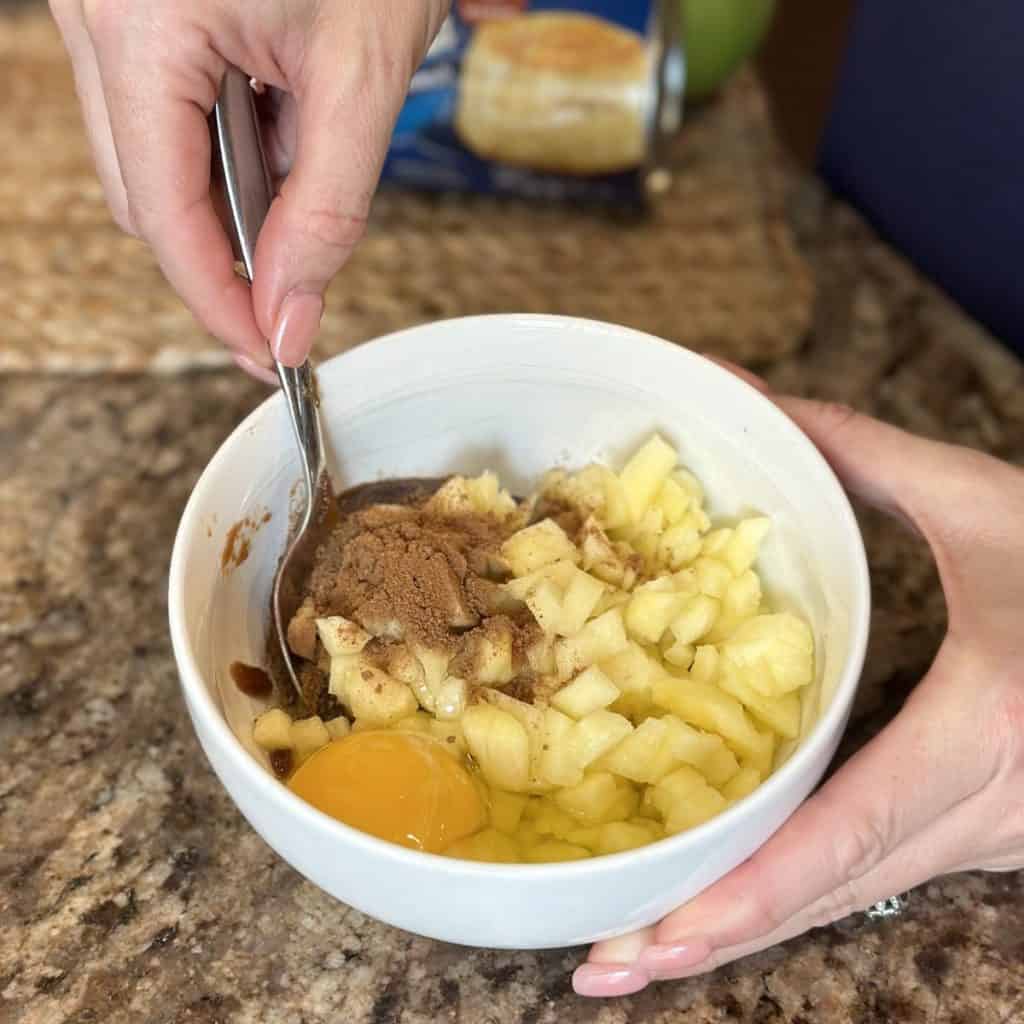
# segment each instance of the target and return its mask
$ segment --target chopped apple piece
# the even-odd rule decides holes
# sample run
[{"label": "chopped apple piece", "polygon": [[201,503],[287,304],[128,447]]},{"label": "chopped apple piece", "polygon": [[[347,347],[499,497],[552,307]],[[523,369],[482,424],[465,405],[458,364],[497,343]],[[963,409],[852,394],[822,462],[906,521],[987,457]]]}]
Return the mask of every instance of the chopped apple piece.
[{"label": "chopped apple piece", "polygon": [[618,586],[623,584],[626,568],[626,562],[621,551],[616,548],[596,519],[592,517],[585,522],[582,530],[581,553],[581,561],[583,569],[604,582]]},{"label": "chopped apple piece", "polygon": [[733,770],[737,763],[720,737],[694,728],[674,715],[664,715],[660,720],[665,728],[665,748],[674,762],[687,764],[698,769],[707,777],[706,765],[722,750],[732,759]]},{"label": "chopped apple piece", "polygon": [[796,693],[790,692],[778,697],[767,697],[748,680],[750,670],[737,667],[727,657],[718,678],[718,685],[724,691],[739,700],[756,719],[784,738],[793,739],[799,734],[801,711],[800,699]]},{"label": "chopped apple piece", "polygon": [[286,629],[286,637],[289,648],[298,656],[311,661],[315,660],[317,632],[314,603],[311,597],[306,597],[289,622]]},{"label": "chopped apple piece", "polygon": [[292,719],[286,712],[279,708],[272,708],[257,717],[253,727],[253,740],[260,747],[267,752],[290,749],[292,744],[290,731],[292,723]]},{"label": "chopped apple piece", "polygon": [[712,597],[702,593],[683,599],[681,607],[671,623],[671,631],[677,642],[686,645],[694,644],[705,636],[714,624],[720,609],[720,602]]},{"label": "chopped apple piece", "polygon": [[457,518],[472,514],[474,510],[474,504],[470,491],[467,479],[461,476],[452,476],[430,497],[423,509],[427,514],[441,518]]},{"label": "chopped apple piece", "polygon": [[658,542],[657,553],[657,561],[671,570],[676,571],[690,564],[701,552],[701,537],[696,527],[686,522],[680,522],[670,527],[661,536]]},{"label": "chopped apple piece", "polygon": [[693,645],[678,641],[672,642],[672,637],[670,633],[663,640],[663,648],[662,657],[671,667],[687,670],[691,667],[695,654],[695,649]]},{"label": "chopped apple piece", "polygon": [[628,641],[623,624],[621,609],[615,608],[591,620],[576,635],[559,640],[555,646],[555,655],[559,678],[566,681],[583,669],[613,656],[626,648]]},{"label": "chopped apple piece", "polygon": [[752,570],[747,570],[727,585],[722,597],[720,614],[705,638],[708,643],[720,643],[729,639],[741,623],[756,615],[759,609],[762,597],[760,581]]},{"label": "chopped apple piece", "polygon": [[762,748],[759,735],[740,703],[713,684],[675,678],[667,675],[654,680],[653,699],[659,705],[679,716],[684,721],[718,734],[741,756],[752,757]]},{"label": "chopped apple piece", "polygon": [[656,783],[680,761],[667,741],[670,733],[664,718],[648,717],[609,752],[600,759],[596,767],[638,783]]},{"label": "chopped apple piece", "polygon": [[539,772],[545,736],[544,711],[540,708],[517,699],[496,689],[482,687],[477,693],[481,700],[509,714],[518,721],[527,733],[529,745],[528,787],[531,792],[547,790],[548,786],[541,777]]},{"label": "chopped apple piece", "polygon": [[538,676],[544,676],[553,675],[556,671],[556,665],[554,653],[554,646],[550,639],[542,638],[530,646],[526,653],[527,660],[531,670]]},{"label": "chopped apple piece", "polygon": [[422,734],[431,734],[431,722],[435,721],[423,711],[416,712],[398,721],[390,727],[396,731],[414,732]]},{"label": "chopped apple piece", "polygon": [[739,763],[732,751],[718,735],[706,734],[716,741],[714,748],[710,753],[698,762],[697,767],[710,784],[718,788],[722,787],[736,775],[739,769]]},{"label": "chopped apple piece", "polygon": [[577,568],[564,592],[561,620],[558,630],[563,636],[571,636],[581,630],[594,611],[602,595],[607,588],[602,581]]},{"label": "chopped apple piece", "polygon": [[658,669],[652,658],[636,643],[631,642],[621,652],[599,662],[603,671],[624,694],[650,694],[653,679]]},{"label": "chopped apple piece", "polygon": [[[405,644],[397,644],[388,651],[385,663],[387,673],[398,681],[408,686],[420,705],[425,710],[432,713],[435,709],[435,694],[427,685],[426,676],[420,661]],[[354,666],[359,664],[359,660],[355,658],[347,664]],[[350,658],[353,656],[339,656],[343,658]]]},{"label": "chopped apple piece", "polygon": [[412,651],[422,669],[422,679],[415,682],[408,681],[413,689],[420,704],[429,712],[434,712],[436,705],[436,695],[442,683],[447,676],[450,658],[447,653],[417,646]]},{"label": "chopped apple piece", "polygon": [[806,623],[789,613],[757,615],[740,625],[723,648],[733,662],[745,668],[763,670],[750,672],[747,681],[766,696],[777,697],[807,685],[812,680],[814,644],[810,629]]},{"label": "chopped apple piece", "polygon": [[380,726],[388,726],[412,714],[418,707],[417,700],[409,686],[370,665],[361,665],[345,673],[342,692],[335,694],[348,708],[356,718],[366,722],[373,722]]},{"label": "chopped apple piece", "polygon": [[713,682],[716,676],[719,662],[719,653],[715,645],[702,645],[695,648],[693,661],[689,670],[690,677],[701,682]]},{"label": "chopped apple piece", "polygon": [[733,536],[733,528],[724,527],[707,532],[702,541],[701,553],[706,556],[713,557],[722,554],[729,544]]},{"label": "chopped apple piece", "polygon": [[689,470],[682,468],[676,468],[671,475],[671,479],[682,487],[690,496],[692,506],[701,507],[704,501],[704,492],[700,481]]},{"label": "chopped apple piece", "polygon": [[546,519],[517,532],[502,545],[501,552],[516,577],[525,576],[550,563],[565,560],[575,562],[579,556],[575,546],[559,525],[550,519]]},{"label": "chopped apple piece", "polygon": [[621,812],[630,801],[635,808],[638,797],[630,784],[606,772],[598,772],[587,775],[579,785],[561,789],[554,794],[554,803],[585,825],[597,825],[627,817],[632,811]]},{"label": "chopped apple piece", "polygon": [[749,758],[749,763],[758,770],[762,778],[766,778],[773,771],[776,742],[776,736],[769,730],[760,730],[758,734],[758,744],[756,749]]},{"label": "chopped apple piece", "polygon": [[520,794],[510,793],[499,791],[492,791],[490,795],[489,815],[492,826],[505,834],[514,834],[521,822],[528,798]]},{"label": "chopped apple piece", "polygon": [[753,517],[742,520],[735,528],[731,537],[719,556],[728,566],[734,575],[738,577],[751,568],[756,560],[761,543],[770,531],[771,523],[767,517]]},{"label": "chopped apple piece", "polygon": [[692,499],[691,494],[675,479],[669,477],[662,484],[656,498],[656,503],[663,513],[666,521],[671,526],[681,522],[689,509]]},{"label": "chopped apple piece", "polygon": [[728,567],[720,560],[702,555],[693,562],[693,567],[696,573],[700,592],[714,598],[720,599],[724,595],[726,587],[732,579],[732,575]]},{"label": "chopped apple piece", "polygon": [[587,669],[553,695],[551,702],[555,708],[576,719],[581,719],[592,712],[606,707],[614,702],[620,695],[620,690],[597,665],[593,665]]},{"label": "chopped apple piece", "polygon": [[468,748],[487,781],[494,787],[512,792],[525,792],[529,783],[530,749],[529,738],[525,729],[511,714],[485,703],[481,703],[466,708],[461,721]]},{"label": "chopped apple piece", "polygon": [[493,623],[488,625],[488,631],[476,638],[473,654],[473,663],[472,675],[476,682],[483,685],[501,686],[511,681],[513,677],[512,656],[512,636],[509,628],[500,628]]},{"label": "chopped apple piece", "polygon": [[299,765],[315,752],[330,742],[330,735],[323,722],[317,715],[304,719],[293,721],[290,728],[290,740],[296,761]]},{"label": "chopped apple piece", "polygon": [[437,692],[435,699],[435,716],[441,720],[459,720],[466,706],[468,688],[466,682],[461,677],[449,676],[442,683]]},{"label": "chopped apple piece", "polygon": [[432,718],[430,722],[430,733],[443,744],[445,748],[455,757],[460,758],[464,755],[467,749],[464,733],[460,722],[444,721]]},{"label": "chopped apple piece", "polygon": [[315,627],[324,648],[330,657],[359,654],[371,639],[370,634],[359,625],[341,616],[328,616],[315,619]]},{"label": "chopped apple piece", "polygon": [[496,863],[518,863],[521,858],[516,844],[510,837],[495,829],[489,827],[456,842],[444,851],[447,856],[472,861]]},{"label": "chopped apple piece", "polygon": [[751,765],[744,765],[739,770],[728,782],[723,785],[721,791],[723,796],[730,802],[735,802],[750,794],[759,786],[762,780],[760,772]]},{"label": "chopped apple piece", "polygon": [[605,710],[598,710],[592,712],[576,723],[569,738],[578,764],[583,768],[612,749],[633,731],[633,726],[624,716]]},{"label": "chopped apple piece", "polygon": [[529,863],[550,863],[574,861],[588,858],[590,854],[586,848],[558,840],[547,840],[536,843],[525,850],[524,860]]},{"label": "chopped apple piece", "polygon": [[348,719],[343,716],[338,716],[329,720],[324,723],[329,735],[332,740],[341,739],[348,735],[351,730],[351,724]]},{"label": "chopped apple piece", "polygon": [[562,615],[562,594],[553,582],[546,580],[541,580],[531,591],[526,598],[526,603],[536,622],[546,634],[552,636],[558,633]]},{"label": "chopped apple piece", "polygon": [[538,771],[542,780],[556,786],[574,786],[582,780],[582,769],[579,765],[573,748],[569,741],[574,722],[571,718],[554,708],[548,707],[544,713],[544,736]]},{"label": "chopped apple piece", "polygon": [[669,835],[695,826],[707,820],[725,808],[726,804],[725,798],[705,781],[702,775],[689,766],[682,766],[648,791],[647,798],[665,819],[665,830]]},{"label": "chopped apple piece", "polygon": [[533,826],[540,836],[553,836],[560,839],[565,839],[569,832],[577,828],[577,822],[573,817],[549,800],[543,800],[532,818]]},{"label": "chopped apple piece", "polygon": [[672,807],[665,818],[665,831],[669,836],[697,826],[717,815],[726,808],[727,802],[720,792],[710,786],[706,786],[691,795],[688,799]]},{"label": "chopped apple piece", "polygon": [[[617,853],[641,847],[661,838],[660,831],[655,823],[641,819],[635,819],[631,821],[619,821],[606,823],[598,828],[595,845],[588,847],[598,854],[605,855]],[[572,832],[568,838],[572,841]]]},{"label": "chopped apple piece", "polygon": [[655,434],[631,457],[619,475],[626,497],[632,521],[638,522],[646,512],[666,479],[678,462],[677,450]]},{"label": "chopped apple piece", "polygon": [[658,579],[638,587],[633,591],[632,597],[625,613],[625,624],[630,634],[641,642],[652,644],[657,644],[666,630],[687,603],[687,597],[675,591],[671,580]]}]

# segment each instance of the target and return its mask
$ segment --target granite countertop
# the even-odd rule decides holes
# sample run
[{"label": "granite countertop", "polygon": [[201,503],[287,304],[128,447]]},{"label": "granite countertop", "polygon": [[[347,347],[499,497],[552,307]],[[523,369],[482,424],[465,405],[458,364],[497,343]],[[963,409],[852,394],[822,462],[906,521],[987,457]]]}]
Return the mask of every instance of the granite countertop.
[{"label": "granite countertop", "polygon": [[[467,950],[404,934],[332,901],[281,862],[240,817],[202,757],[180,698],[166,625],[165,585],[173,532],[190,489],[214,449],[266,392],[237,373],[192,363],[173,373],[62,372],[42,361],[37,374],[0,375],[0,846],[0,1022],[18,1024],[285,1022],[292,1024],[581,1024],[839,1021],[1004,1024],[1024,1019],[1024,883],[1020,874],[953,876],[921,887],[900,919],[876,924],[853,918],[692,981],[658,985],[637,996],[602,1003],[574,997],[568,979],[583,950],[519,953]],[[750,331],[742,355],[779,387],[848,402],[921,432],[1024,460],[1024,395],[1020,365],[875,237],[854,213],[788,169],[778,216],[805,311],[784,321],[787,345],[761,345]],[[868,667],[842,758],[884,726],[926,668],[941,638],[945,613],[933,566],[922,545],[891,522],[866,511],[862,517],[873,575],[875,609]],[[16,196],[60,194],[71,173],[58,158],[40,183],[6,146],[0,154],[0,269],[13,251],[21,285],[0,284],[0,353],[8,343],[9,367],[52,337],[37,324],[38,306],[15,300],[31,290],[31,267],[53,268],[54,235],[11,213]],[[60,313],[68,335],[104,316],[123,260],[113,233],[98,235],[80,275],[93,301]],[[26,87],[7,58],[22,52],[0,16],[0,84],[8,96]],[[701,348],[733,355],[741,329],[720,318]],[[56,62],[53,40],[33,21],[30,51]],[[19,113],[0,107],[0,135],[13,132]],[[748,298],[742,274],[733,300],[740,309]],[[95,194],[85,206],[98,224],[102,212]],[[60,115],[73,124],[67,94]]]}]

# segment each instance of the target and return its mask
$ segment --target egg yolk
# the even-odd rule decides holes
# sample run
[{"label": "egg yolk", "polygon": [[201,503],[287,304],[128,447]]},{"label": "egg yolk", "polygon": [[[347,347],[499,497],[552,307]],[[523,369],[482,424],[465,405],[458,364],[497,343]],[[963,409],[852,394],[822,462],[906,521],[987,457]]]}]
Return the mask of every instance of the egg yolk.
[{"label": "egg yolk", "polygon": [[468,770],[434,738],[416,733],[365,731],[329,743],[306,760],[287,783],[292,791],[324,813],[346,824],[383,839],[418,850],[437,853],[484,827],[486,814],[483,800]]}]

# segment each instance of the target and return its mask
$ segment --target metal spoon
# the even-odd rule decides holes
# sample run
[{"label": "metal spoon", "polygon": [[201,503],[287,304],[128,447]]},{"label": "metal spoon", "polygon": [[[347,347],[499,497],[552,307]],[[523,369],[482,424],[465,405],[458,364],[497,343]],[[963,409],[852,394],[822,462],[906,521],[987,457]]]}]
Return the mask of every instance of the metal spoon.
[{"label": "metal spoon", "polygon": [[[318,412],[319,398],[313,369],[308,360],[295,369],[273,360],[299,449],[307,503],[276,573],[272,593],[272,619],[283,664],[293,688],[302,701],[302,691],[286,641],[287,626],[302,600],[303,585],[308,578],[316,550],[329,532],[336,514],[336,501],[325,458],[322,432]],[[221,186],[232,240],[250,283],[253,279],[256,243],[273,198],[273,189],[262,144],[253,91],[248,77],[234,67],[227,68],[211,119],[214,176]]]},{"label": "metal spoon", "polygon": [[[313,368],[308,360],[295,369],[273,360],[299,448],[307,503],[276,571],[272,593],[272,618],[277,650],[285,672],[301,703],[308,706],[287,642],[287,626],[303,600],[317,551],[341,516],[377,503],[400,503],[418,492],[435,490],[444,480],[387,480],[358,486],[343,494],[339,506],[326,465],[323,437],[318,411],[319,395]],[[222,188],[223,218],[249,281],[253,279],[256,242],[274,195],[262,143],[251,80],[237,68],[228,67],[211,118],[214,184]]]}]

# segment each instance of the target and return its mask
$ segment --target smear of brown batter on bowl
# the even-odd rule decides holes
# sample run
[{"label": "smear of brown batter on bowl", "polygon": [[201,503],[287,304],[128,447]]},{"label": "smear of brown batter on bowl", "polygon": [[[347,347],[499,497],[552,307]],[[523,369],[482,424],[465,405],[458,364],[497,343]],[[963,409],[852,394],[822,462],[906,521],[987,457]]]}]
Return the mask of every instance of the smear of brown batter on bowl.
[{"label": "smear of brown batter on bowl", "polygon": [[227,531],[220,561],[222,575],[228,575],[231,570],[243,564],[250,555],[252,539],[257,531],[271,519],[270,510],[265,510],[260,514],[246,516],[234,523]]}]

